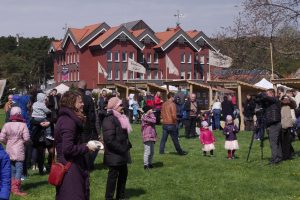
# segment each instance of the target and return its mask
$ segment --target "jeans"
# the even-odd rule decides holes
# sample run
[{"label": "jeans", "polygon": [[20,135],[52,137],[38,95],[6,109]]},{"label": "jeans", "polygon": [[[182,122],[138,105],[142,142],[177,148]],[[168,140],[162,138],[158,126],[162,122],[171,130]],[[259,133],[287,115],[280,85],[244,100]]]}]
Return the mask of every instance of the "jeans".
[{"label": "jeans", "polygon": [[150,164],[151,166],[152,162],[154,153],[154,143],[156,142],[152,141],[146,141],[148,142],[144,142],[144,166],[148,166]]},{"label": "jeans", "polygon": [[159,125],[161,120],[160,116],[161,118],[161,110],[157,109],[156,109],[154,113],[154,114],[156,118],[156,125]]},{"label": "jeans", "polygon": [[108,200],[113,200],[114,195],[116,186],[117,184],[117,190],[116,199],[124,199],[125,197],[125,190],[128,173],[128,171],[127,164],[119,166],[110,166],[109,169],[107,180],[106,190],[105,199]]},{"label": "jeans", "polygon": [[164,153],[165,145],[165,144],[167,141],[167,140],[169,133],[171,137],[174,145],[177,152],[180,153],[182,152],[182,150],[179,143],[178,136],[178,129],[177,125],[173,124],[175,125],[163,125],[163,133],[160,144],[160,151],[158,151],[162,154]]},{"label": "jeans", "polygon": [[12,179],[13,178],[19,180],[20,180],[23,173],[23,161],[11,161]]},{"label": "jeans", "polygon": [[220,109],[214,109],[213,112],[214,122],[214,126],[216,130],[220,130],[220,125],[221,111]]}]

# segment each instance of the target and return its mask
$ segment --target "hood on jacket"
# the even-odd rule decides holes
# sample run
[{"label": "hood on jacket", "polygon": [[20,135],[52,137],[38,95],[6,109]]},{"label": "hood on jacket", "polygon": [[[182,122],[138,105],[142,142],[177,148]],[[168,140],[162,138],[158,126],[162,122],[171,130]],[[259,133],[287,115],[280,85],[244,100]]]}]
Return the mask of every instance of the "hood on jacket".
[{"label": "hood on jacket", "polygon": [[43,93],[38,93],[37,96],[37,102],[39,102],[43,103],[45,101],[46,97],[47,96]]},{"label": "hood on jacket", "polygon": [[133,99],[135,95],[136,94],[129,94],[129,99]]}]

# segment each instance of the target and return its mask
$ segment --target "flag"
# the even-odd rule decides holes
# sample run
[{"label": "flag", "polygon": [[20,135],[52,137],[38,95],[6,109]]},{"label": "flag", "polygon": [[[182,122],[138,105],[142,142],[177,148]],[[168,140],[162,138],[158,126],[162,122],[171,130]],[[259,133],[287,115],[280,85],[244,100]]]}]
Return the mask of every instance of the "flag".
[{"label": "flag", "polygon": [[135,72],[136,72],[144,74],[146,73],[146,70],[144,66],[134,61],[133,59],[129,58],[128,59],[128,70]]},{"label": "flag", "polygon": [[62,72],[61,70],[62,76],[62,81],[68,81],[69,77],[69,72],[68,68],[64,68],[66,67],[62,68]]},{"label": "flag", "polygon": [[103,74],[105,78],[108,76],[107,72],[106,71],[100,63],[98,60],[98,74]]},{"label": "flag", "polygon": [[167,54],[166,56],[166,68],[170,69],[169,70],[169,74],[173,74],[179,76],[179,72],[178,70],[171,60],[168,56]]}]

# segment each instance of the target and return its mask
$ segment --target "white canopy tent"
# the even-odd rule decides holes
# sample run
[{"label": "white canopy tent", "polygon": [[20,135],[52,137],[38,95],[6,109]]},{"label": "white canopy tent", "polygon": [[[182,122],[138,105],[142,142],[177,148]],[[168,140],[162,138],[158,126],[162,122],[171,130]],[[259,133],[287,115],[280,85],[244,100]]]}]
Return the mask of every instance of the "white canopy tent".
[{"label": "white canopy tent", "polygon": [[[69,91],[69,86],[66,85],[62,83],[61,84],[55,87],[55,88],[57,91],[57,93],[64,94],[65,92]],[[50,91],[54,89],[53,87],[51,90],[47,91],[48,94]]]},{"label": "white canopy tent", "polygon": [[257,83],[254,85],[256,86],[267,89],[273,88],[273,84],[264,78]]},{"label": "white canopy tent", "polygon": [[[170,85],[169,86],[169,91],[172,91],[177,92],[178,90],[178,88],[174,86]],[[167,88],[167,85],[162,85],[164,86],[160,86],[163,88]]]}]

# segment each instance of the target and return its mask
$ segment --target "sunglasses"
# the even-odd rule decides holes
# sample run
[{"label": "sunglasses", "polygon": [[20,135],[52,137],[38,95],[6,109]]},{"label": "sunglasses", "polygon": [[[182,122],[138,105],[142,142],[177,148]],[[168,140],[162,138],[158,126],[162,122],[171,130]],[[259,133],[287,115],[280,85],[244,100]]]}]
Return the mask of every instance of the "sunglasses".
[{"label": "sunglasses", "polygon": [[120,104],[119,107],[123,107],[123,104]]}]

